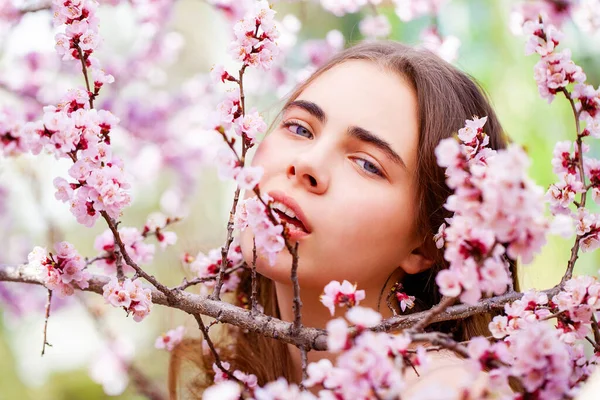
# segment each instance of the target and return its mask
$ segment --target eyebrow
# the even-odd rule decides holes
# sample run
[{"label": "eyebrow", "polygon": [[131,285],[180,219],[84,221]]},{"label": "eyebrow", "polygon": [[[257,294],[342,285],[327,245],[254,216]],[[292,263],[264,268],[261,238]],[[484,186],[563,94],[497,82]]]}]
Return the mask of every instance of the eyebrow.
[{"label": "eyebrow", "polygon": [[[362,142],[370,144],[376,147],[384,153],[391,161],[400,165],[406,169],[406,165],[400,155],[394,151],[388,142],[366,129],[356,126],[352,126],[347,131],[348,135]],[[294,100],[285,106],[282,111],[284,113],[291,108],[297,107],[306,111],[316,118],[323,124],[327,121],[327,116],[321,107],[316,104],[316,103],[304,100]]]}]

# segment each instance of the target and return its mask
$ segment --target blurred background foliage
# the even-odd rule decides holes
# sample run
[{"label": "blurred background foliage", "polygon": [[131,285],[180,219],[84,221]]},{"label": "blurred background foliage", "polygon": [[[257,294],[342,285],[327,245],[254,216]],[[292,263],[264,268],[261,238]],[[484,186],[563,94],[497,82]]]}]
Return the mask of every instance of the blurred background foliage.
[{"label": "blurred background foliage", "polygon": [[[35,311],[17,318],[4,311],[0,323],[0,399],[35,399],[39,400],[100,399],[107,397],[101,386],[90,378],[87,366],[103,352],[103,335],[96,329],[87,308],[106,311],[100,318],[107,330],[129,342],[135,352],[134,364],[162,389],[166,388],[168,353],[153,348],[154,340],[158,335],[180,324],[187,325],[189,335],[196,335],[195,323],[182,313],[155,307],[149,317],[140,325],[125,317],[121,311],[104,307],[100,296],[84,294],[86,309],[78,299],[70,299],[66,306],[56,308],[49,322],[49,341],[54,345],[40,358],[45,292],[42,288],[23,289],[23,296],[31,296]],[[539,97],[533,74],[537,56],[524,57],[524,39],[513,35],[508,28],[512,1],[451,0],[443,9],[438,21],[442,33],[456,35],[462,43],[456,65],[474,77],[488,93],[511,140],[524,146],[531,158],[531,177],[545,188],[555,180],[550,164],[554,142],[574,138],[574,122],[568,102],[559,96],[551,105]],[[53,190],[31,157],[14,161],[19,174],[8,173],[7,164],[1,164],[0,178],[17,192],[11,195],[8,209],[18,217],[14,230],[29,234],[31,245],[49,245],[49,232],[74,243],[82,255],[94,255],[93,239],[105,229],[101,223],[90,229],[79,226],[52,195]],[[173,228],[179,237],[178,244],[164,253],[158,252],[150,271],[168,285],[178,284],[186,273],[178,261],[184,252],[206,251],[220,245],[225,236],[225,223],[233,187],[219,182],[213,169],[208,166],[196,172],[197,183],[187,217]],[[178,0],[169,27],[183,37],[181,57],[166,70],[165,88],[175,87],[194,74],[208,72],[212,64],[227,61],[226,48],[229,38],[229,24],[219,12],[200,0]],[[321,39],[332,29],[340,29],[349,44],[361,40],[358,29],[359,13],[339,18],[327,13],[315,2],[279,2],[274,6],[280,17],[292,12],[303,23],[298,40]],[[524,287],[544,289],[559,281],[568,260],[571,243],[551,236],[547,245],[531,266],[523,268],[520,277]],[[600,82],[600,41],[582,33],[571,23],[566,24],[564,46],[572,49],[574,61],[583,67],[590,84],[597,86]],[[135,204],[124,212],[123,225],[142,227],[148,214],[160,208],[160,195],[174,177],[162,172],[134,191]],[[109,10],[102,14],[101,28],[106,44],[98,53],[100,60],[106,54],[127,54],[129,42],[139,34],[134,25],[120,24],[128,8]],[[393,24],[392,39],[412,44],[417,43],[420,31],[430,22],[426,16],[404,24],[396,17],[392,8],[380,7]],[[20,188],[24,184],[38,188],[40,200],[63,214],[49,223],[30,216],[37,204],[31,201],[31,189]],[[249,98],[248,104],[255,106],[268,117],[275,116],[282,101],[272,95]],[[581,256],[575,273],[598,274],[597,253]],[[24,29],[9,40],[51,44],[52,37],[36,37],[37,31]],[[118,399],[142,399],[131,385]],[[47,13],[28,22],[32,27],[51,15]],[[598,148],[591,147],[592,156],[598,157]],[[107,363],[106,374],[113,367]]]}]

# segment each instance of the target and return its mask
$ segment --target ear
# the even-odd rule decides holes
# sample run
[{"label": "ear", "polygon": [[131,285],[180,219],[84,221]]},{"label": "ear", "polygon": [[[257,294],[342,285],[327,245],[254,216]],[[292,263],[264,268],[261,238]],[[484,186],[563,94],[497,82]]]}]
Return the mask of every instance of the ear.
[{"label": "ear", "polygon": [[411,252],[400,265],[400,268],[404,270],[408,274],[416,274],[424,271],[428,269],[433,265],[434,261],[433,259],[424,255],[424,250],[422,245]]}]

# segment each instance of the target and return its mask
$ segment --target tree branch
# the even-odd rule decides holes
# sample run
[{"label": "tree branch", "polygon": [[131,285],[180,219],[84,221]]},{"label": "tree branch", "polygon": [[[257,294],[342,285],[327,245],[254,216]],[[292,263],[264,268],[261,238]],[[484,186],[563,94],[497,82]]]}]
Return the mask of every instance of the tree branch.
[{"label": "tree branch", "polygon": [[[253,313],[249,310],[225,302],[213,300],[205,296],[174,290],[174,300],[169,300],[165,294],[157,289],[152,288],[152,303],[178,309],[191,315],[200,314],[216,318],[220,321],[260,334],[266,337],[274,338],[301,348],[320,351],[327,349],[327,335],[325,330],[308,327],[301,327],[295,333],[293,323],[284,321],[259,313]],[[507,303],[520,299],[524,293],[513,292],[491,298],[485,299],[473,306],[463,304],[449,307],[431,319],[430,323],[461,319],[474,315],[499,310]],[[44,282],[38,271],[34,270],[26,265],[17,267],[7,266],[0,266],[0,281],[17,282],[44,286]],[[372,329],[376,331],[393,331],[413,326],[426,316],[429,311],[391,317]],[[102,295],[104,286],[111,280],[108,276],[93,275],[89,281],[89,287],[83,290]],[[556,286],[543,292],[550,297],[558,293],[560,287]]]}]

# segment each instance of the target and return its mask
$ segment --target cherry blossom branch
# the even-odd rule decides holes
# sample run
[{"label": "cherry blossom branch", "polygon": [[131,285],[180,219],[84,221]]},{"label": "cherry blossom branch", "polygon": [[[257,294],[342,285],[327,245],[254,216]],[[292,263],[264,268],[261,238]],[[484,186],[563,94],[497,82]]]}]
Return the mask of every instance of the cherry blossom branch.
[{"label": "cherry blossom branch", "polygon": [[47,340],[47,330],[51,307],[52,294],[52,290],[48,289],[48,293],[47,300],[45,308],[45,317],[43,335],[43,345],[41,353],[42,357],[45,353],[45,349],[46,345],[51,346],[52,346]]},{"label": "cherry blossom branch", "polygon": [[[580,128],[579,115],[572,96],[566,88],[561,88],[561,91],[565,96],[569,102],[574,116],[576,129],[576,150],[578,154],[578,164],[581,182],[584,186],[584,190],[581,192],[581,196],[577,206],[579,208],[585,207],[588,188],[585,183],[585,174],[583,160],[583,154],[582,137]],[[571,249],[571,254],[567,266],[567,268],[560,283],[562,287],[568,280],[572,278],[574,267],[577,260],[580,246],[581,235],[576,235],[575,242]]]},{"label": "cherry blossom branch", "polygon": [[[461,304],[448,307],[445,311],[441,312],[431,319],[431,323],[462,319],[478,314],[482,314],[500,310],[508,303],[518,300],[524,295],[520,292],[511,292],[482,300],[475,305],[471,305]],[[400,329],[410,328],[419,322],[429,311],[424,311],[406,315],[399,315],[391,317],[385,320],[380,324],[372,329],[376,331],[390,331]],[[550,297],[556,295],[560,289],[558,285],[554,287],[540,292],[546,294]]]},{"label": "cherry blossom branch", "polygon": [[[176,300],[171,300],[162,292],[156,289],[151,289],[153,303],[181,310],[191,315],[200,314],[212,317],[229,324],[306,349],[319,351],[327,349],[327,333],[323,330],[304,326],[294,331],[294,324],[260,313],[253,313],[249,310],[225,302],[212,300],[210,297],[174,290]],[[514,292],[486,299],[473,306],[462,304],[449,307],[444,311],[432,318],[430,323],[461,319],[478,314],[487,313],[501,309],[505,304],[520,299],[524,293]],[[38,273],[25,265],[16,267],[8,266],[0,266],[0,281],[17,282],[44,286],[44,282]],[[371,329],[378,331],[391,331],[406,328],[413,326],[426,316],[429,311],[392,317]],[[88,288],[84,290],[102,295],[104,286],[110,281],[109,277],[97,275],[91,275]],[[540,292],[552,296],[559,292],[559,286]]]},{"label": "cherry blossom branch", "polygon": [[174,302],[175,300],[174,292],[172,291],[166,286],[161,283],[153,276],[148,274],[131,259],[117,229],[117,223],[104,211],[100,211],[101,214],[107,223],[114,237],[116,244],[117,244],[126,263],[136,271],[136,274],[142,277],[154,286],[164,294],[170,302]]},{"label": "cherry blossom branch", "polygon": [[[222,260],[216,284],[211,296],[212,300],[219,300],[221,288],[224,282],[223,281],[227,264],[227,257],[231,244],[233,241],[233,232],[234,220],[240,193],[240,187],[238,186],[235,191],[227,225],[227,236],[225,245],[221,249]],[[245,97],[243,87],[243,77],[246,67],[245,63],[239,72],[239,77],[236,82],[240,89],[241,116],[245,116]],[[242,168],[245,163],[245,156],[248,149],[246,144],[246,140],[242,140],[242,152],[241,157],[238,157],[239,162]],[[229,142],[224,132],[222,132],[223,137],[237,158],[237,154],[233,145],[233,141]]]}]

